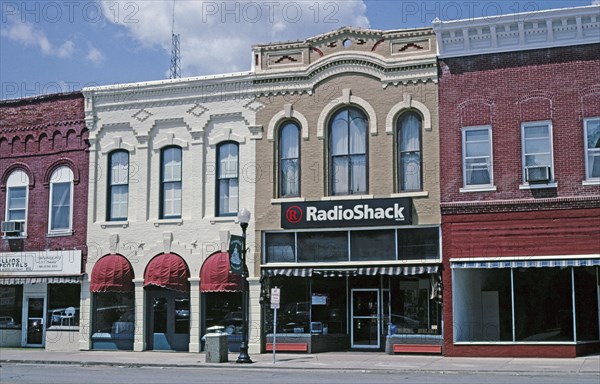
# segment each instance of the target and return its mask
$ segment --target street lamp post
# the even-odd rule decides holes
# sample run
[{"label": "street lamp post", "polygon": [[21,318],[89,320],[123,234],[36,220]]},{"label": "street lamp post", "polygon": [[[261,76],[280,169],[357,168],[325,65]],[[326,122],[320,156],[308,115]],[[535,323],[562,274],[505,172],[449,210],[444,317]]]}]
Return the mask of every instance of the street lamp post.
[{"label": "street lamp post", "polygon": [[247,280],[248,274],[246,266],[246,231],[251,215],[250,211],[244,208],[242,208],[239,212],[237,217],[241,228],[243,237],[242,252],[242,313],[243,311],[242,340],[240,346],[240,353],[235,363],[253,363],[248,353],[248,303]]}]

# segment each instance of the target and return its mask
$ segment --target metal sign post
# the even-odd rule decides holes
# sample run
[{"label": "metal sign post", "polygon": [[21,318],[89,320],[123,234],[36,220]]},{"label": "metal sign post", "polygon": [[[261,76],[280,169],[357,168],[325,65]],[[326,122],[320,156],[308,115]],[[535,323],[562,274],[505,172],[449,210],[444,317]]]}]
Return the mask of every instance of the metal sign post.
[{"label": "metal sign post", "polygon": [[274,311],[273,330],[273,364],[277,363],[276,362],[276,342],[277,320],[277,310],[280,305],[280,290],[277,286],[271,289],[271,307]]}]

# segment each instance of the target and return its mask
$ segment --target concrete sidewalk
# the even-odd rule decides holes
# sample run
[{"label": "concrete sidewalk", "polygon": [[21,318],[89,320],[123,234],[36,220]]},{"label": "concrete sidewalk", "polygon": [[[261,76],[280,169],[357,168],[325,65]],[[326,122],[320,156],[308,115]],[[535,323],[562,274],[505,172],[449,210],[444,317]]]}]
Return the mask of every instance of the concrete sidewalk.
[{"label": "concrete sidewalk", "polygon": [[272,354],[251,354],[254,364],[235,364],[237,354],[229,354],[229,362],[220,364],[206,363],[204,353],[163,352],[98,351],[50,352],[39,349],[0,349],[0,363],[37,364],[67,364],[86,365],[178,367],[195,368],[275,369],[314,369],[404,372],[412,372],[515,373],[541,374],[545,375],[562,374],[600,375],[600,355],[567,359],[527,358],[453,358],[437,356],[409,355],[391,355],[375,352],[337,352],[314,354],[295,354],[283,353],[277,354],[277,360],[274,365]]}]

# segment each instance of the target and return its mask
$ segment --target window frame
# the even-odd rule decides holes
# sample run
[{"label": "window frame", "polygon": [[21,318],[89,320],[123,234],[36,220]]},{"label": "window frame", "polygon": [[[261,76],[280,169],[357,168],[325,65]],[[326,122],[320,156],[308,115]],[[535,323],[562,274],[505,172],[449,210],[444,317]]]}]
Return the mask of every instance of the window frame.
[{"label": "window frame", "polygon": [[[159,212],[159,219],[179,219],[182,217],[183,199],[183,149],[179,146],[172,145],[161,148],[160,155],[160,171]],[[174,180],[164,181],[164,163],[165,153],[171,149],[175,149],[179,150],[180,156],[179,169],[180,167],[180,176],[178,180]],[[175,184],[179,183],[180,191],[181,191],[180,210],[181,211],[179,215],[165,215],[165,189],[167,185]]]},{"label": "window frame", "polygon": [[[240,196],[239,192],[240,190],[240,171],[239,167],[240,163],[240,146],[238,142],[229,140],[230,141],[224,141],[217,144],[215,156],[216,160],[216,167],[215,190],[215,216],[220,217],[224,217],[237,216],[238,210],[239,210]],[[221,167],[221,161],[220,152],[221,148],[226,145],[234,145],[237,150],[237,166],[236,168],[237,174],[235,178],[222,178],[229,180],[237,179],[238,187],[238,194],[237,198],[238,202],[238,209],[234,212],[221,212],[221,198],[220,200],[221,192],[221,179],[220,175]],[[231,187],[228,183],[229,190]]]},{"label": "window frame", "polygon": [[[19,168],[12,170],[7,179],[6,186],[5,214],[5,221],[17,222],[21,222],[21,220],[9,220],[10,212],[11,211],[10,204],[10,193],[12,189],[24,188],[25,192],[25,207],[24,209],[25,213],[23,223],[24,229],[21,235],[17,237],[27,237],[27,232],[29,193],[29,182],[30,184],[29,175],[22,169]],[[26,178],[24,182],[15,182],[13,178],[18,177],[19,173]]]},{"label": "window frame", "polygon": [[[423,116],[415,110],[405,110],[399,114],[396,120],[395,128],[396,138],[395,142],[396,152],[396,188],[398,193],[419,192],[424,190],[423,179]],[[418,152],[419,156],[419,189],[402,189],[403,180],[404,180],[401,163],[402,159],[401,146],[401,138],[402,120],[412,115],[417,117],[419,121],[419,148]],[[413,153],[416,151],[406,151],[402,153]]]},{"label": "window frame", "polygon": [[[542,121],[521,122],[521,137],[522,169],[522,178],[523,184],[521,185],[531,188],[539,187],[546,188],[551,187],[555,185],[555,175],[554,156],[552,120],[546,120]],[[548,127],[550,163],[550,179],[547,183],[531,184],[527,181],[525,170],[526,166],[525,137],[525,132],[527,128],[535,126],[540,126],[545,125]]]},{"label": "window frame", "polygon": [[[65,165],[63,165],[55,168],[52,172],[50,176],[49,188],[48,229],[48,235],[67,235],[73,233],[73,213],[74,191],[74,173],[72,169]],[[53,203],[55,187],[58,184],[66,184],[69,183],[69,224],[68,228],[53,229]],[[53,180],[57,172],[62,172],[62,170],[69,170],[70,180],[64,181],[57,181]]]},{"label": "window frame", "polygon": [[[301,127],[299,123],[293,120],[286,120],[279,125],[278,134],[278,139],[277,150],[278,148],[277,159],[278,169],[277,173],[279,182],[278,183],[278,197],[285,198],[301,197]],[[283,194],[284,171],[282,165],[281,165],[284,160],[297,160],[297,174],[298,194]],[[283,158],[282,153],[283,136],[282,133],[287,126],[291,125],[296,128],[298,148],[297,149],[298,156],[295,158]]]},{"label": "window frame", "polygon": [[584,180],[588,182],[600,183],[600,177],[590,177],[590,173],[589,154],[590,151],[597,152],[600,157],[600,149],[594,148],[588,148],[588,123],[598,121],[600,126],[600,116],[595,116],[597,117],[584,118],[584,125],[583,123],[584,131],[584,152],[585,172],[585,176]]},{"label": "window frame", "polygon": [[[128,221],[129,201],[129,190],[130,154],[127,150],[121,149],[111,151],[108,155],[107,195],[106,213],[106,217],[107,221]],[[127,211],[125,217],[113,217],[112,206],[114,200],[113,195],[113,188],[119,186],[127,186]],[[113,156],[114,156],[120,153],[126,154],[127,158],[127,180],[125,183],[121,183],[115,184],[113,181]]]},{"label": "window frame", "polygon": [[[480,126],[474,126],[464,127],[461,129],[462,143],[462,159],[463,181],[463,189],[477,189],[490,187],[494,187],[493,156],[493,131],[491,125],[482,125]],[[469,131],[485,130],[484,129],[488,131],[489,166],[488,168],[490,183],[486,184],[469,184],[467,181],[467,157],[466,155],[467,151],[466,133]],[[477,156],[471,158],[480,158],[485,156]]]},{"label": "window frame", "polygon": [[[327,157],[328,165],[327,169],[329,173],[327,180],[329,185],[328,190],[328,196],[357,196],[369,194],[369,141],[370,123],[367,112],[355,105],[349,105],[336,109],[330,116],[327,123],[327,128],[328,140],[327,147],[328,153]],[[344,155],[333,155],[332,144],[333,146],[332,135],[333,122],[338,115],[344,111],[349,111],[353,110],[359,112],[366,123],[364,135],[365,149],[364,153],[365,163],[365,190],[353,193],[351,186],[352,186],[351,167],[348,166],[348,193],[334,193],[334,182],[333,178],[335,174],[334,169],[334,157],[345,157],[349,159],[348,164],[350,164],[350,158],[357,155],[355,154],[351,154],[349,149],[350,145],[350,125],[347,123],[348,153]]]}]

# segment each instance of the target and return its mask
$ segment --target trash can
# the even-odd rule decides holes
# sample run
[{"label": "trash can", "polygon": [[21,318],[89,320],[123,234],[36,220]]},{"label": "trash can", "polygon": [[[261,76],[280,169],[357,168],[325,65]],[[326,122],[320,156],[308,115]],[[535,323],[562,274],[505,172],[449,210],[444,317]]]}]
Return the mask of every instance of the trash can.
[{"label": "trash can", "polygon": [[216,326],[207,329],[207,333],[205,336],[205,353],[206,363],[222,363],[228,361],[228,337],[227,333],[223,332],[224,327]]}]

